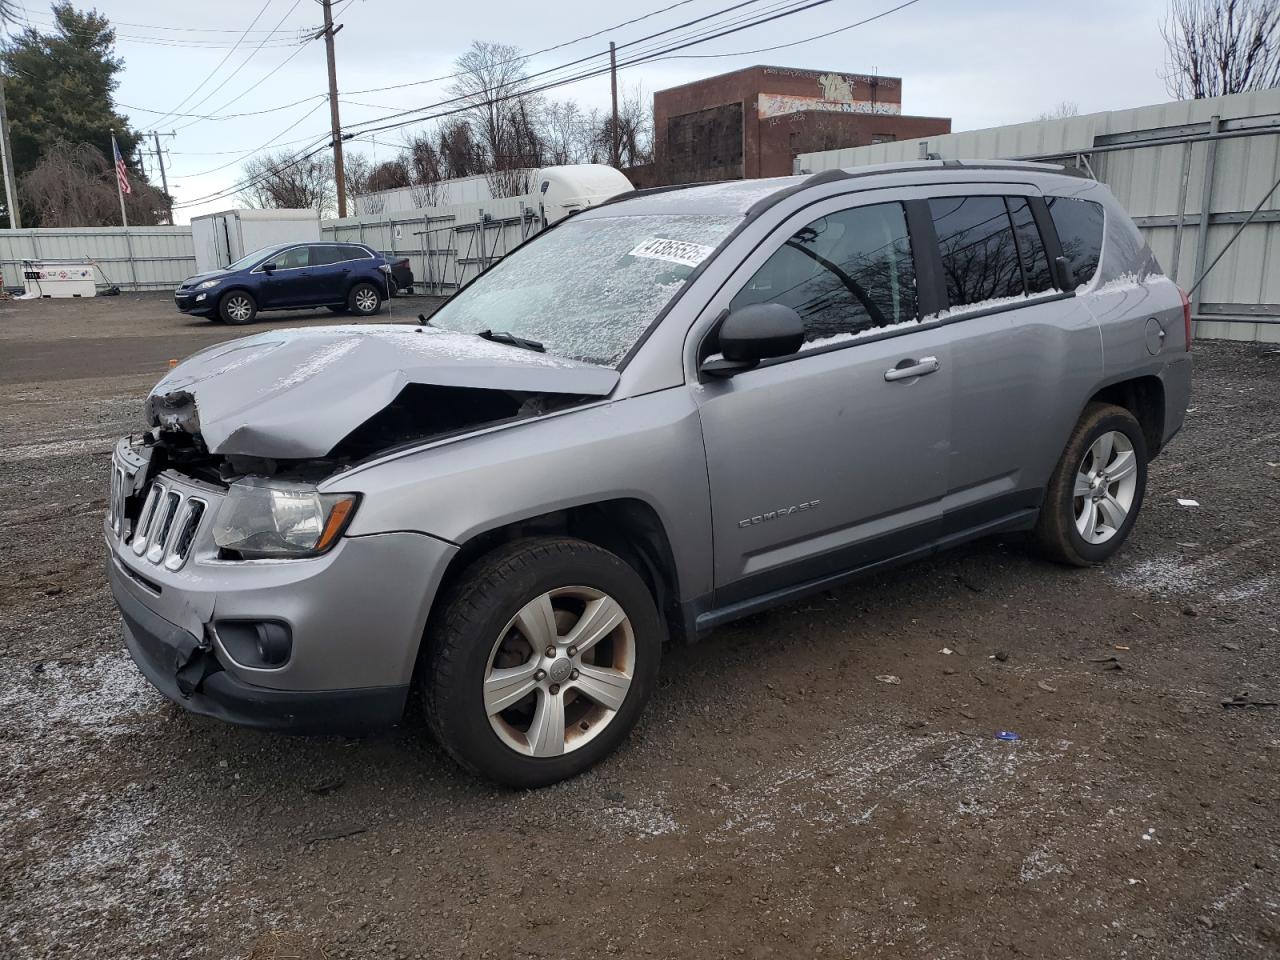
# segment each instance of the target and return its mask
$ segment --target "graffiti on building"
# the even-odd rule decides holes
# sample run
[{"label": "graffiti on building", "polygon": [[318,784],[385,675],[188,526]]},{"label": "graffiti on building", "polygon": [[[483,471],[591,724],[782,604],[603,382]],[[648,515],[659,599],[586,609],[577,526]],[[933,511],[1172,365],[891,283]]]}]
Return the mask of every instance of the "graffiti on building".
[{"label": "graffiti on building", "polygon": [[758,114],[760,118],[768,118],[805,111],[815,111],[884,115],[901,115],[901,105],[897,103],[854,99],[850,97],[845,99],[827,97],[825,87],[823,97],[807,97],[777,94],[760,94],[758,98]]}]

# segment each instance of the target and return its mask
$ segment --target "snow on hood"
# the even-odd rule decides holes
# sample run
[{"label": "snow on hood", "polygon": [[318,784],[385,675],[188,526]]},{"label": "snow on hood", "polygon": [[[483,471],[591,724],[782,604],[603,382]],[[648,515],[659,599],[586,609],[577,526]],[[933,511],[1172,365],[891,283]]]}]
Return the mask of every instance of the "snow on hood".
[{"label": "snow on hood", "polygon": [[620,379],[617,370],[428,327],[380,324],[332,326],[273,331],[221,344],[192,355],[161,380],[148,397],[145,413],[149,424],[169,420],[201,435],[210,453],[288,459],[321,458],[354,429],[392,403],[407,384],[496,389],[517,392],[607,396]]}]

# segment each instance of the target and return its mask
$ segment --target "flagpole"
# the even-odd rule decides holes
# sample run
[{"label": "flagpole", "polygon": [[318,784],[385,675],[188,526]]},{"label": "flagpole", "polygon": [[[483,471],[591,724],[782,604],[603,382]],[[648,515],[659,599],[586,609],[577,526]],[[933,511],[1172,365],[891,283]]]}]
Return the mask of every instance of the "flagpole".
[{"label": "flagpole", "polygon": [[117,188],[123,227],[128,228],[127,219],[122,182],[115,162],[115,158],[118,154],[118,148],[114,133],[114,129],[111,129],[112,151],[112,162],[113,170],[117,184]]}]

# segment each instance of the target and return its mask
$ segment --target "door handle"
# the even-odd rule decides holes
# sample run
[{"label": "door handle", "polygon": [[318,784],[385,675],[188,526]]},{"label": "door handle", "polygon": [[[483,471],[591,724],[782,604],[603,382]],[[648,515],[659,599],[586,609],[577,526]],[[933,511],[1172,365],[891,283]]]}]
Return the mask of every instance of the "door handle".
[{"label": "door handle", "polygon": [[923,376],[937,372],[940,368],[940,361],[935,357],[929,356],[914,360],[904,360],[894,367],[884,372],[884,380],[890,382]]}]

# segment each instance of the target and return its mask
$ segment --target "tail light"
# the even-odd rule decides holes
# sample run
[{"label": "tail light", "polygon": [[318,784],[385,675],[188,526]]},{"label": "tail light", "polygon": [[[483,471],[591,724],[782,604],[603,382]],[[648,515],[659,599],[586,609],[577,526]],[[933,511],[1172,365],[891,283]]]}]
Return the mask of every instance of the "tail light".
[{"label": "tail light", "polygon": [[1192,348],[1192,306],[1190,298],[1186,291],[1179,287],[1179,291],[1182,302],[1185,332],[1185,351],[1190,352]]}]

